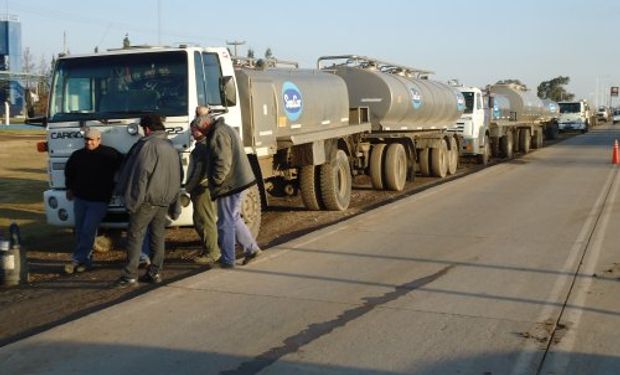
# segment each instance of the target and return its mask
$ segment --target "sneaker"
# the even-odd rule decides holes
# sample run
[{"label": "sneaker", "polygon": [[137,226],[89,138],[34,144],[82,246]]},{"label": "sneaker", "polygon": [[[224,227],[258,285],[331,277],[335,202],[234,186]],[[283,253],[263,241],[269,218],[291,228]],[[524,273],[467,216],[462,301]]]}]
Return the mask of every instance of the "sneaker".
[{"label": "sneaker", "polygon": [[65,264],[64,269],[65,273],[67,274],[82,273],[91,269],[91,266],[87,265],[83,263],[76,263],[73,262]]},{"label": "sneaker", "polygon": [[133,278],[129,278],[124,276],[121,276],[120,278],[115,281],[113,286],[116,288],[120,289],[137,286],[138,284],[137,279]]},{"label": "sneaker", "polygon": [[157,273],[147,272],[139,278],[140,283],[141,282],[154,284],[158,284],[162,282],[161,274]]},{"label": "sneaker", "polygon": [[253,252],[245,256],[242,262],[242,265],[246,265],[253,261],[254,260],[260,255],[262,251],[259,249],[258,249]]}]

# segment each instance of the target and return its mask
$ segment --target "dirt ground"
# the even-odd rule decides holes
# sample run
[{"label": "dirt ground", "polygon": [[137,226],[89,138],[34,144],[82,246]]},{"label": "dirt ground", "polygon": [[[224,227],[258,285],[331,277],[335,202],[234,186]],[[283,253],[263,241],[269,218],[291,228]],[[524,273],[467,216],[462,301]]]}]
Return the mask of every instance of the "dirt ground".
[{"label": "dirt ground", "polygon": [[[0,233],[6,234],[9,223],[15,222],[20,225],[23,249],[27,250],[29,273],[29,282],[16,287],[0,288],[0,346],[136,296],[153,288],[147,285],[123,290],[112,289],[111,285],[118,276],[125,259],[124,249],[117,248],[105,253],[95,253],[96,266],[92,271],[77,275],[64,275],[63,264],[69,261],[73,243],[71,230],[46,225],[42,201],[42,192],[47,189],[47,154],[36,152],[36,143],[45,139],[43,133],[8,132],[0,131]],[[479,166],[473,163],[464,163],[455,176],[442,181],[435,178],[419,178],[407,184],[405,191],[400,193],[371,190],[363,179],[357,179],[350,208],[346,212],[306,211],[299,197],[281,198],[275,199],[263,214],[261,230],[258,240],[260,247],[267,251],[273,246],[309,232],[345,219],[443,182],[480,170]],[[202,272],[207,272],[204,267],[194,264],[191,260],[199,251],[198,238],[192,228],[171,228],[167,233],[164,284]]]}]

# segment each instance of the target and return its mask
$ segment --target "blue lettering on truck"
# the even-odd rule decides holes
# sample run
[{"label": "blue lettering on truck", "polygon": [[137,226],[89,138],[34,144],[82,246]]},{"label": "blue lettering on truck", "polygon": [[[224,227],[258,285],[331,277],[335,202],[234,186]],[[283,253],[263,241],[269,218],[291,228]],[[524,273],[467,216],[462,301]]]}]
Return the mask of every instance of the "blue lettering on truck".
[{"label": "blue lettering on truck", "polygon": [[296,121],[300,116],[303,110],[303,100],[301,92],[297,86],[293,83],[289,81],[285,81],[283,85],[282,90],[282,98],[285,112],[289,120]]}]

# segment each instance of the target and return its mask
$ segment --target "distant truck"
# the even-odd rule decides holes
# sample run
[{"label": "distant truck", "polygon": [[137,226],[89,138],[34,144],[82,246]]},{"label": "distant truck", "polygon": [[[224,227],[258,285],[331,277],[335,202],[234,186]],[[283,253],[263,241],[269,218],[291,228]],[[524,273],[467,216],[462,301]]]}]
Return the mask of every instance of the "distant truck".
[{"label": "distant truck", "polygon": [[611,118],[612,117],[612,113],[611,108],[610,108],[606,106],[600,106],[597,111],[596,116],[598,121],[604,122],[608,122]]},{"label": "distant truck", "polygon": [[465,110],[457,124],[457,129],[464,139],[460,150],[464,156],[476,156],[481,164],[486,165],[492,156],[501,156],[512,159],[515,151],[526,153],[532,148],[542,147],[544,138],[554,134],[553,129],[557,129],[557,108],[554,113],[551,103],[546,104],[523,86],[513,83],[498,83],[490,86],[485,90],[475,87],[455,85],[461,92],[465,99]]},{"label": "distant truck", "polygon": [[580,131],[585,134],[595,123],[595,117],[593,114],[587,101],[583,100],[578,101],[569,101],[559,102],[560,110],[560,117],[558,121],[559,129],[560,132],[571,131]]}]

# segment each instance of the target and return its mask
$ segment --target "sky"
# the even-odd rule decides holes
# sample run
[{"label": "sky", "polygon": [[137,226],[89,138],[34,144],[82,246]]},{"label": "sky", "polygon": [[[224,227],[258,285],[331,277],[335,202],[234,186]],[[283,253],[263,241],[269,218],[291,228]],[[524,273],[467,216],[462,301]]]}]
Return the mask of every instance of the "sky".
[{"label": "sky", "polygon": [[[226,42],[245,41],[244,45],[238,47],[239,55],[245,55],[250,47],[258,58],[269,47],[277,58],[299,62],[302,68],[314,68],[318,57],[326,55],[356,54],[436,72],[431,78],[442,81],[457,79],[465,85],[484,86],[502,79],[519,79],[534,91],[540,83],[561,75],[571,77],[567,90],[595,104],[608,104],[610,86],[620,86],[620,0],[429,0],[386,0],[382,1],[344,0],[319,1],[265,0],[210,1],[202,0],[110,0],[94,2],[79,0],[0,0],[0,12],[18,16],[22,30],[22,47],[29,49],[35,60],[49,59],[64,50],[64,39],[71,54],[91,53],[96,46],[101,50],[120,47],[126,33],[132,44],[167,45],[190,43],[205,46],[226,46]],[[620,104],[614,97],[613,105]]]}]

